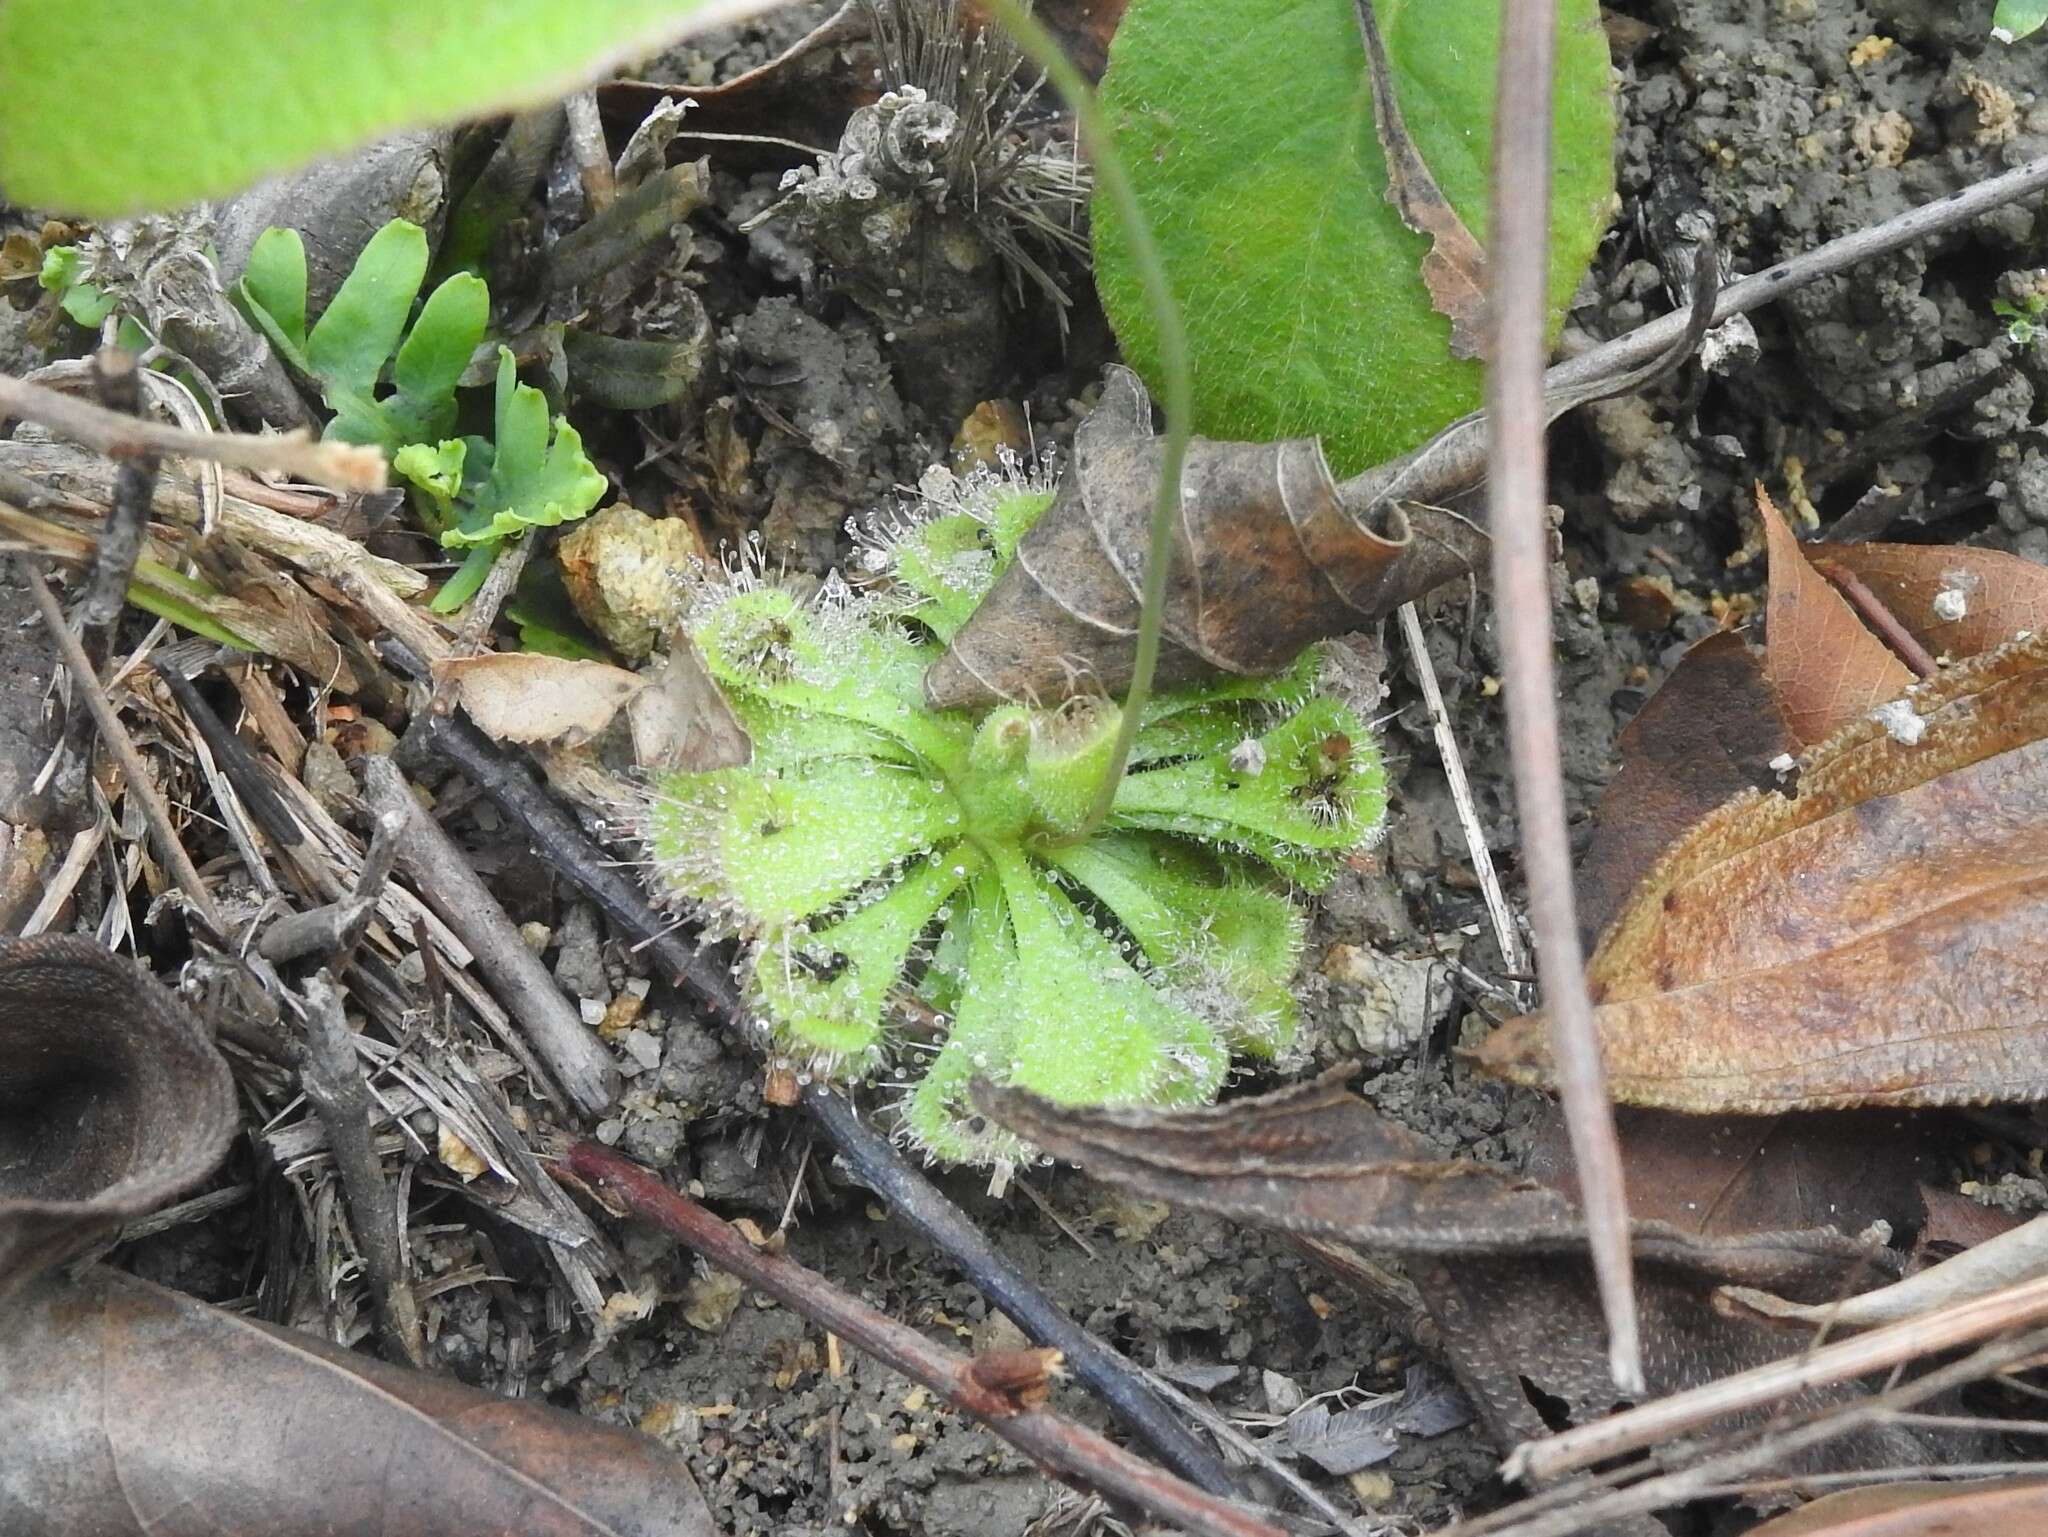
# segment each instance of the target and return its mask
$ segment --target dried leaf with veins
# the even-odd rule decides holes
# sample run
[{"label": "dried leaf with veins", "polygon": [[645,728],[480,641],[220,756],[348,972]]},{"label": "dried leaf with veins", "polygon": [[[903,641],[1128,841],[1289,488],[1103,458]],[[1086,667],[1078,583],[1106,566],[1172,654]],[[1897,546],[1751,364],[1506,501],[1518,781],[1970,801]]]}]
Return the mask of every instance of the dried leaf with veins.
[{"label": "dried leaf with veins", "polygon": [[1810,562],[1769,497],[1759,487],[1756,500],[1767,540],[1769,571],[1767,608],[1768,644],[1764,672],[1796,741],[1815,743],[1879,706],[1899,697],[1915,675],[1858,616],[1850,604]]},{"label": "dried leaf with veins", "polygon": [[[2048,908],[2048,637],[2034,636],[1960,665],[1907,691],[1900,714],[1855,720],[1802,758],[1796,792],[1746,791],[1701,820],[1649,873],[1607,931],[1588,968],[1612,1090],[1620,1102],[1702,1112],[2027,1101],[2048,1094],[2048,975],[2038,946]],[[1516,1082],[1547,1085],[1551,1073],[1543,1023],[1532,1017],[1508,1024],[1478,1051],[1480,1064]]]},{"label": "dried leaf with veins", "polygon": [[1988,651],[2020,635],[2048,630],[2048,569],[2022,557],[2005,552],[1964,546],[1875,543],[1819,544],[1804,546],[1810,560],[1845,570],[1863,582],[1925,649],[1938,657],[1961,658]]},{"label": "dried leaf with veins", "polygon": [[650,685],[648,677],[602,662],[573,660],[536,652],[507,652],[452,658],[436,665],[436,678],[452,681],[457,699],[479,728],[496,740],[526,743],[561,741],[572,744],[583,742],[601,733],[619,711]]},{"label": "dried leaf with veins", "polygon": [[45,1276],[10,1303],[0,1329],[0,1444],[7,1448],[0,1488],[0,1527],[12,1533],[93,1533],[97,1537],[253,1537],[315,1530],[333,1537],[383,1537],[397,1529],[457,1537],[716,1537],[711,1517],[681,1458],[645,1437],[535,1402],[500,1398],[442,1375],[392,1366],[305,1335],[273,1327],[98,1266],[75,1283]]}]

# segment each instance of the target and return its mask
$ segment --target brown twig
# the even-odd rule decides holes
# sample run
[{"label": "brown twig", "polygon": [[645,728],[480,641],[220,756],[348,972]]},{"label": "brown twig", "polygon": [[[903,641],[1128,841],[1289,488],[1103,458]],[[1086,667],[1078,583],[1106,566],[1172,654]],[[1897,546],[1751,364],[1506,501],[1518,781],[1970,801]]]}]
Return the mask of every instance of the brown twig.
[{"label": "brown twig", "polygon": [[[1711,312],[1712,325],[1762,307],[1808,284],[1947,231],[2048,187],[2048,156],[2043,156],[1999,175],[1847,235],[1728,284],[1716,297]],[[1621,373],[1659,357],[1685,334],[1689,314],[1682,310],[1647,323],[1556,366],[1548,373],[1547,386],[1561,392]]]},{"label": "brown twig", "polygon": [[1815,570],[1834,586],[1863,620],[1919,679],[1932,678],[1940,669],[1935,659],[1875,592],[1855,574],[1837,561],[1822,558],[1811,561]]},{"label": "brown twig", "polygon": [[1817,1387],[1852,1379],[2003,1332],[2048,1320],[2048,1276],[1931,1314],[1889,1325],[1806,1353],[1746,1371],[1518,1448],[1504,1464],[1504,1477],[1538,1482],[1690,1432],[1719,1419]]},{"label": "brown twig", "polygon": [[1643,1377],[1622,1167],[1583,971],[1564,803],[1552,636],[1546,518],[1544,413],[1551,160],[1551,92],[1556,20],[1554,0],[1502,0],[1494,142],[1491,301],[1495,330],[1488,386],[1490,447],[1489,506],[1496,611],[1500,625],[1513,766],[1532,933],[1609,1341],[1610,1372],[1622,1392],[1641,1393]]},{"label": "brown twig", "polygon": [[1866,1426],[1889,1420],[1898,1411],[2022,1365],[2048,1349],[2048,1329],[2037,1329],[1984,1345],[1971,1355],[1873,1396],[1853,1399],[1810,1412],[1794,1423],[1775,1422],[1760,1436],[1753,1427],[1705,1443],[1681,1442],[1653,1453],[1652,1467],[1682,1461],[1683,1467],[1631,1483],[1645,1468],[1633,1463],[1584,1480],[1561,1483],[1529,1499],[1450,1529],[1439,1537],[1576,1537],[1605,1523],[1693,1501],[1767,1466],[1781,1465],[1812,1448]]},{"label": "brown twig", "polygon": [[1043,1383],[1049,1352],[1005,1352],[998,1360],[946,1350],[785,1256],[757,1249],[710,1211],[665,1186],[657,1176],[594,1142],[584,1141],[570,1149],[566,1170],[632,1215],[671,1234],[709,1261],[937,1393],[1059,1477],[1202,1537],[1282,1537],[1282,1530],[1237,1505],[1201,1491],[1048,1409],[1027,1407],[1025,1399]]},{"label": "brown twig", "polygon": [[365,786],[378,814],[402,818],[407,831],[398,841],[398,860],[417,892],[463,942],[541,1060],[579,1111],[594,1118],[603,1114],[617,1098],[620,1079],[608,1053],[569,1002],[451,838],[415,800],[400,771],[388,757],[372,754],[363,759]]},{"label": "brown twig", "polygon": [[225,939],[228,932],[219,909],[177,835],[167,807],[133,741],[121,723],[41,573],[24,562],[23,573],[32,596],[73,677],[74,687],[81,693],[102,738],[122,770],[129,793],[137,798],[163,866],[215,937]]},{"label": "brown twig", "polygon": [[324,970],[308,978],[303,986],[306,1044],[300,1064],[301,1085],[324,1125],[369,1285],[373,1307],[386,1347],[414,1366],[425,1366],[424,1338],[417,1301],[401,1260],[399,1223],[403,1221],[374,1145],[371,1129],[372,1104],[333,977]]},{"label": "brown twig", "polygon": [[0,375],[0,417],[29,420],[118,460],[180,455],[255,470],[292,474],[342,490],[381,491],[387,483],[387,464],[377,448],[312,440],[303,431],[260,436],[223,433],[196,433],[123,415],[12,376]]}]

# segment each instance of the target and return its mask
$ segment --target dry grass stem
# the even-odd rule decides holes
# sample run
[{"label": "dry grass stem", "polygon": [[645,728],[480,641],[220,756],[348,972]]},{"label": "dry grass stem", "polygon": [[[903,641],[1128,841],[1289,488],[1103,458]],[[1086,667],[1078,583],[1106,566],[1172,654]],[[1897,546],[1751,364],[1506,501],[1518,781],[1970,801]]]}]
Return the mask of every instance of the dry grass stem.
[{"label": "dry grass stem", "polygon": [[1570,849],[1564,807],[1547,555],[1544,386],[1549,220],[1551,84],[1556,22],[1553,0],[1503,0],[1496,103],[1491,272],[1494,354],[1488,371],[1489,505],[1496,610],[1500,624],[1512,754],[1531,927],[1609,1339],[1610,1372],[1622,1392],[1641,1393],[1643,1374],[1620,1155],[1591,1013],[1576,923]]}]

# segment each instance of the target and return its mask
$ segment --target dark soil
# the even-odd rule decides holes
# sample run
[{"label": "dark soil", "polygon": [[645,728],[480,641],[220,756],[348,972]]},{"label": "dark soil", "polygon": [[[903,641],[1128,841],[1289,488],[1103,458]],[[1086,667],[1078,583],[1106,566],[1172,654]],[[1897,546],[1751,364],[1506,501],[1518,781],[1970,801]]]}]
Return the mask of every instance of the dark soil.
[{"label": "dark soil", "polygon": [[[1568,791],[1580,825],[1612,771],[1614,737],[1683,649],[1759,588],[1750,485],[1844,536],[1982,542],[2048,562],[2048,344],[2014,345],[1991,306],[2048,257],[2048,213],[2011,207],[1967,230],[1818,285],[1754,318],[1760,355],[1717,376],[1692,367],[1649,394],[1592,407],[1553,435],[1553,498],[1564,510],[1556,608]],[[1989,40],[1991,0],[1625,0],[1609,16],[1620,75],[1619,216],[1569,323],[1565,347],[1585,347],[1671,307],[1660,243],[1673,198],[1708,209],[1736,272],[1748,272],[2048,151],[2048,45],[2005,48]],[[686,1457],[732,1537],[846,1528],[913,1537],[1008,1537],[1075,1503],[987,1435],[862,1358],[779,1307],[730,1291],[663,1241],[621,1229],[628,1274],[649,1313],[591,1353],[540,1309],[542,1269],[499,1245],[541,1344],[531,1390],[657,1435]],[[713,535],[758,530],[793,567],[819,570],[845,555],[845,523],[945,457],[961,422],[934,416],[896,351],[900,338],[832,290],[788,227],[736,228],[774,199],[779,170],[729,170],[714,151],[714,205],[694,220],[700,288],[717,335],[719,382],[686,449],[638,472],[631,500],[651,510],[694,496]],[[1385,841],[1322,896],[1303,973],[1306,1025],[1296,1070],[1364,1057],[1367,1095],[1444,1152],[1513,1162],[1525,1149],[1534,1100],[1468,1074],[1452,1049],[1494,1007],[1446,964],[1497,980],[1502,972],[1409,660],[1393,646],[1381,711],[1396,790]],[[1149,1207],[1055,1168],[992,1200],[972,1175],[941,1177],[1022,1269],[1133,1359],[1237,1368],[1207,1396],[1224,1413],[1256,1422],[1286,1390],[1394,1392],[1419,1353],[1385,1318],[1276,1240],[1206,1218]],[[793,1208],[790,1251],[898,1317],[965,1345],[1011,1338],[980,1297],[843,1175],[797,1115],[761,1108],[758,1065],[656,988],[618,1051],[630,1090],[601,1135],[701,1192],[720,1212],[773,1226]],[[1427,614],[1430,644],[1492,850],[1518,888],[1493,616],[1487,596],[1450,591]],[[1309,1471],[1339,1503],[1387,1525],[1431,1524],[1494,1499],[1492,1450],[1474,1428],[1410,1443],[1352,1484]],[[1114,352],[1098,315],[1079,301],[1063,355],[1049,309],[1032,300],[987,368],[1049,446],[1060,440]],[[552,928],[548,960],[571,993],[607,1005],[630,984],[635,962],[491,827],[459,820],[520,916]],[[774,54],[830,8],[812,4],[680,50],[643,75],[701,85],[728,78]],[[438,1363],[490,1382],[504,1366],[504,1334],[474,1289],[441,1299]],[[201,1239],[130,1261],[222,1296],[241,1286]],[[1067,1384],[1058,1407],[1100,1424],[1095,1404]],[[3,737],[27,695],[15,689],[0,714]],[[0,320],[0,363],[15,355]]]}]

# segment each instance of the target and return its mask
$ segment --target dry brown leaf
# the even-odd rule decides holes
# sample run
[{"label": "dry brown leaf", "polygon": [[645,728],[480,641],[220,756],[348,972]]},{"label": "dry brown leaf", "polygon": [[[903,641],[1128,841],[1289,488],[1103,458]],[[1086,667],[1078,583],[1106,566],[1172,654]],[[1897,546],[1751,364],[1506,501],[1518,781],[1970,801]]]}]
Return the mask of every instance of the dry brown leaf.
[{"label": "dry brown leaf", "polygon": [[452,680],[459,702],[481,730],[496,740],[521,743],[560,742],[572,746],[598,735],[649,681],[638,674],[605,663],[568,659],[531,652],[507,652],[448,659],[434,665],[436,680]]},{"label": "dry brown leaf", "polygon": [[498,1398],[442,1376],[397,1367],[96,1267],[74,1283],[46,1276],[10,1302],[0,1326],[0,1529],[15,1537],[258,1537],[317,1531],[329,1537],[385,1537],[398,1530],[445,1537],[714,1537],[714,1526],[683,1461],[651,1440],[535,1402]]},{"label": "dry brown leaf", "polygon": [[1860,543],[1805,545],[1809,560],[1841,567],[1857,577],[1920,643],[1937,657],[1962,658],[1990,650],[2022,634],[2048,629],[2048,569],[2014,554],[1965,546]]},{"label": "dry brown leaf", "polygon": [[1387,202],[1396,208],[1407,228],[1432,240],[1419,269],[1435,310],[1453,321],[1449,349],[1456,358],[1475,358],[1484,355],[1489,328],[1485,253],[1443,193],[1405,126],[1372,0],[1354,0],[1366,50],[1376,129],[1388,171]]},{"label": "dry brown leaf", "polygon": [[[1640,884],[1602,939],[1589,968],[1598,1029],[1617,1101],[1703,1113],[2028,1100],[2048,1095],[2048,991],[2038,946],[2048,908],[2048,638],[2036,636],[1950,669],[1907,693],[1912,732],[1860,718],[1802,758],[1796,793],[1744,792],[1700,821]],[[1478,1051],[1482,1065],[1519,1083],[1551,1082],[1545,1025],[1533,1017],[1507,1024]]]},{"label": "dry brown leaf", "polygon": [[1708,811],[1744,790],[1775,785],[1770,763],[1796,746],[1757,657],[1739,634],[1722,630],[1692,646],[1617,739],[1616,752],[1622,763],[1595,811],[1589,843],[1576,875],[1582,933],[1588,945],[1603,930],[1657,856]]},{"label": "dry brown leaf", "polygon": [[[1183,473],[1183,515],[1172,546],[1157,679],[1163,687],[1213,674],[1269,675],[1287,667],[1310,642],[1363,627],[1483,560],[1484,536],[1474,525],[1436,507],[1387,501],[1378,527],[1347,504],[1314,440],[1235,445],[1195,439]],[[1100,402],[1075,432],[1071,464],[1053,505],[1022,540],[1017,557],[924,680],[926,696],[936,709],[977,707],[1003,699],[1057,699],[1089,686],[1120,694],[1132,679],[1141,584],[1160,457],[1148,395],[1135,374],[1111,368]]]},{"label": "dry brown leaf", "polygon": [[1749,1537],[2021,1537],[2026,1531],[2048,1529],[2048,1480],[2025,1478],[1960,1483],[1927,1481],[1888,1483],[1829,1495],[1754,1529]]},{"label": "dry brown leaf", "polygon": [[1765,676],[1780,702],[1789,728],[1799,744],[1816,743],[1903,693],[1914,674],[1860,619],[1854,609],[1815,568],[1761,485],[1755,494],[1768,548],[1769,582]]},{"label": "dry brown leaf", "polygon": [[74,1280],[53,1267],[207,1176],[225,1154],[237,1124],[233,1080],[202,1026],[146,972],[82,937],[0,941],[0,1533],[24,1537],[259,1537],[316,1530],[330,1537],[384,1537],[398,1529],[462,1537],[714,1537],[709,1514],[682,1461],[646,1439],[537,1404],[499,1399],[441,1376],[390,1366],[96,1266]]},{"label": "dry brown leaf", "polygon": [[667,657],[646,675],[650,686],[632,696],[626,707],[634,748],[634,762],[643,768],[698,773],[745,764],[751,758],[751,742],[685,631],[678,630],[672,637]]},{"label": "dry brown leaf", "polygon": [[[1932,1118],[1920,1112],[1872,1111],[1757,1116],[1701,1116],[1620,1106],[1615,1119],[1633,1218],[1668,1222],[1675,1230],[1719,1240],[1782,1231],[1829,1229],[1858,1236],[1880,1221],[1899,1234],[1918,1230],[1927,1218],[1926,1198],[1919,1181],[1945,1172],[1942,1142],[1922,1123]],[[1525,1173],[1579,1203],[1579,1192],[1563,1116],[1553,1105],[1537,1126]]]}]

